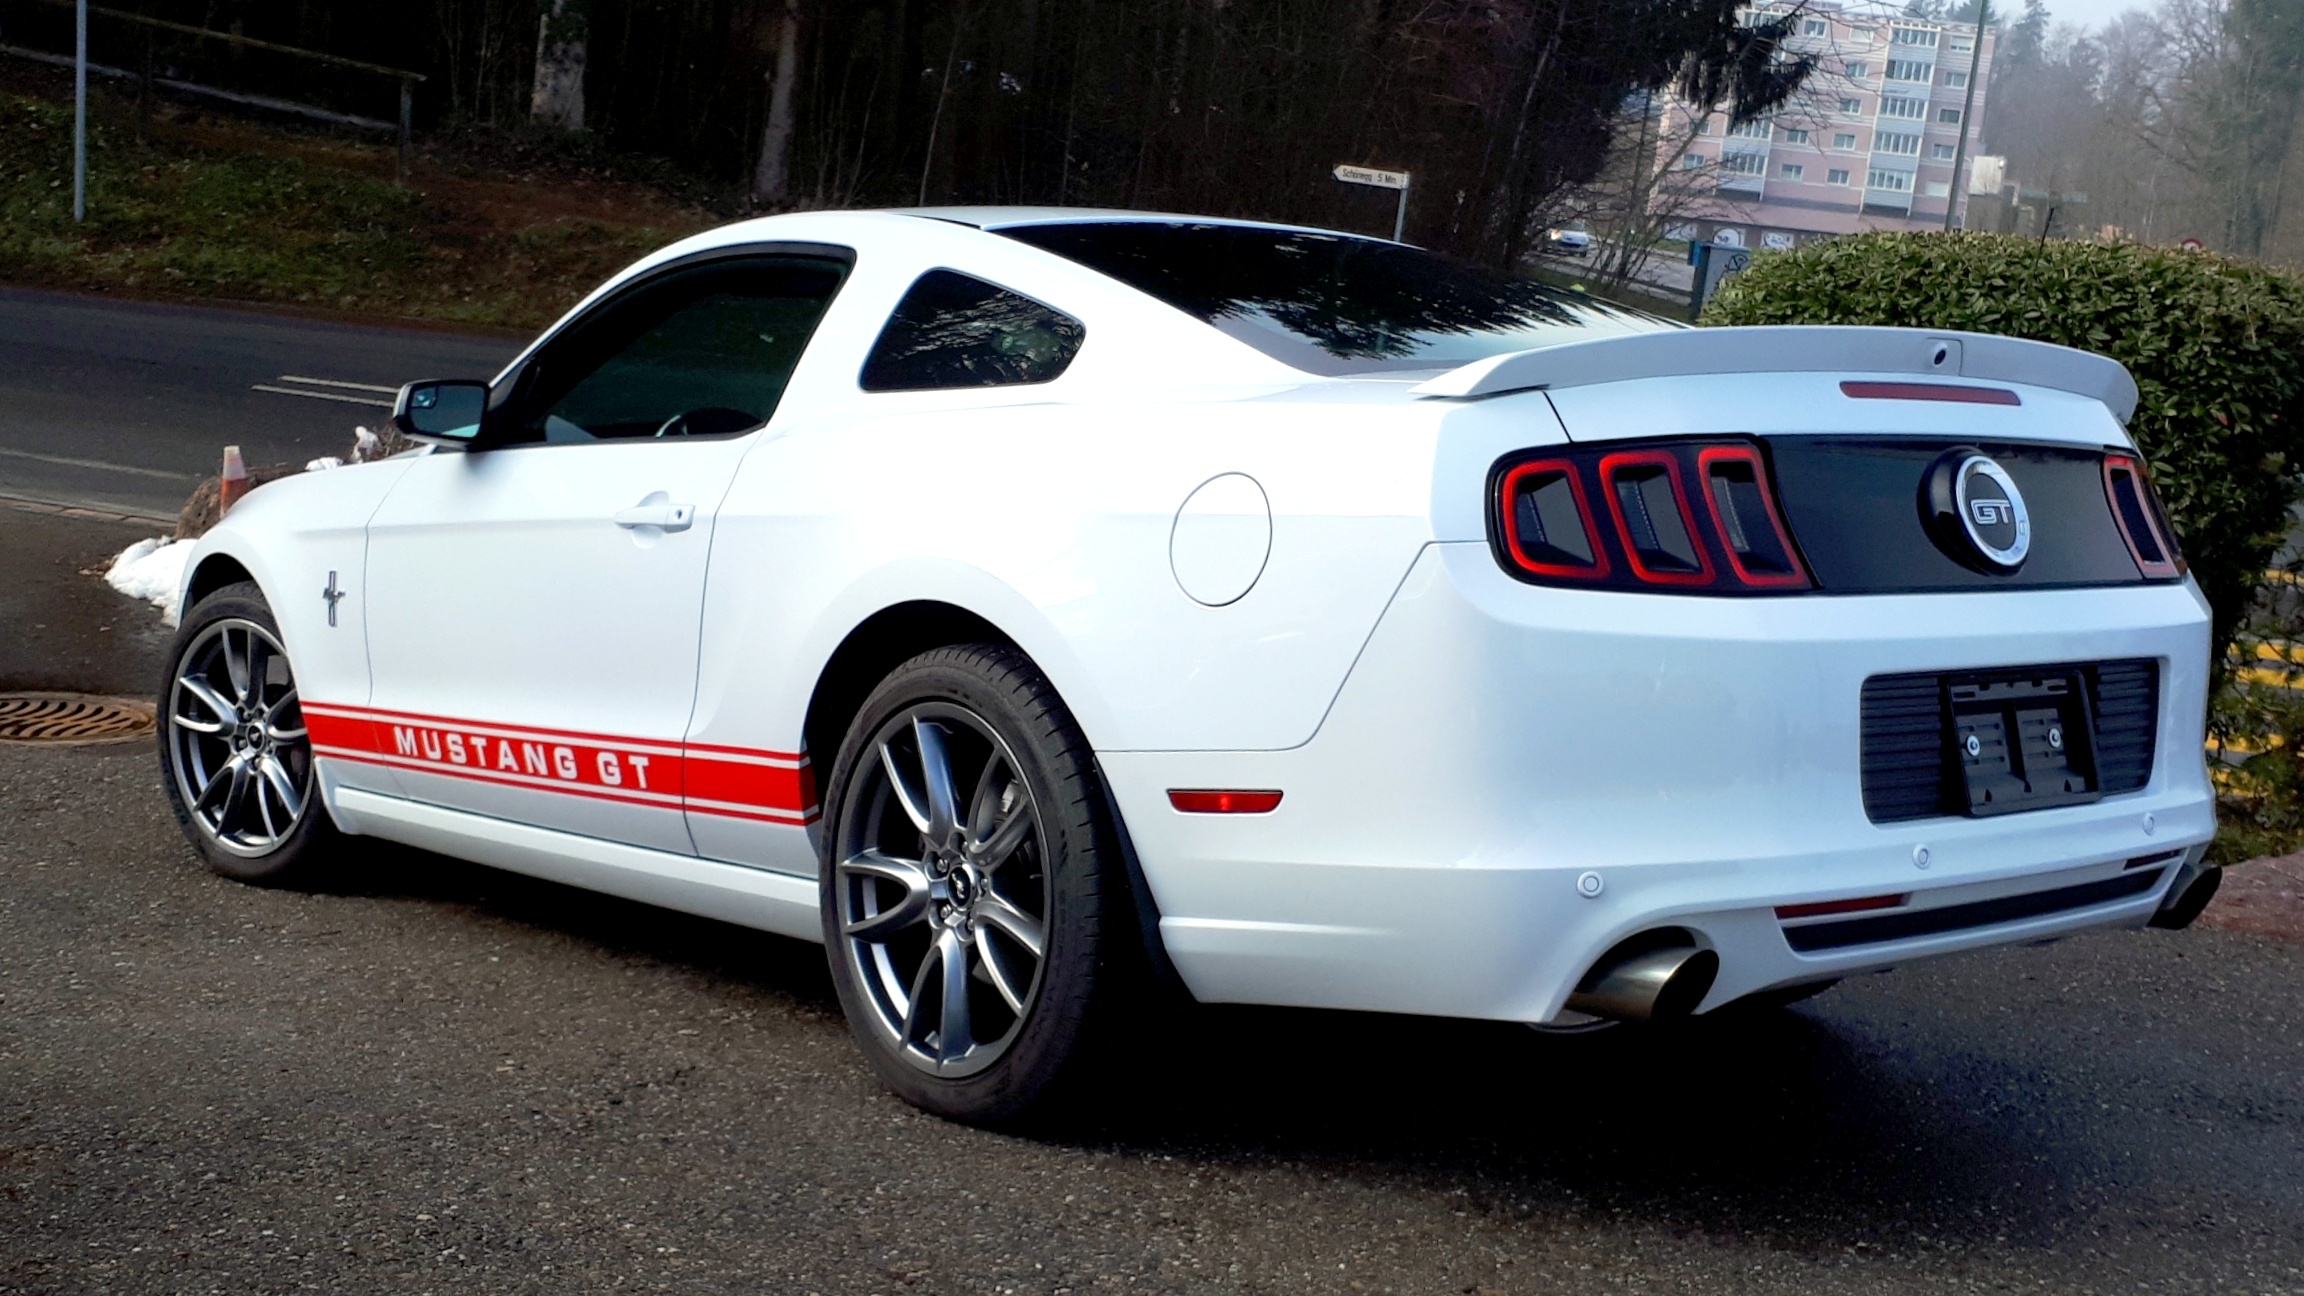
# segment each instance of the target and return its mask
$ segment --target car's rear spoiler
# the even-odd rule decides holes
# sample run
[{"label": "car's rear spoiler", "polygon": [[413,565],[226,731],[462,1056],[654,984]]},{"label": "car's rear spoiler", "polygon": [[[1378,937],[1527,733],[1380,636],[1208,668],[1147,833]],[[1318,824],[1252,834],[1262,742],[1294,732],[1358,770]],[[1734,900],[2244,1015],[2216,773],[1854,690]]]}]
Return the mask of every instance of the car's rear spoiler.
[{"label": "car's rear spoiler", "polygon": [[2100,355],[2051,344],[1985,334],[1880,327],[1770,326],[1682,329],[1599,338],[1489,357],[1451,370],[1411,389],[1420,396],[1467,399],[1533,389],[1559,388],[1666,376],[1771,372],[1909,373],[2025,384],[2069,392],[2101,401],[2124,425],[2135,409],[2139,390],[2123,364]]}]

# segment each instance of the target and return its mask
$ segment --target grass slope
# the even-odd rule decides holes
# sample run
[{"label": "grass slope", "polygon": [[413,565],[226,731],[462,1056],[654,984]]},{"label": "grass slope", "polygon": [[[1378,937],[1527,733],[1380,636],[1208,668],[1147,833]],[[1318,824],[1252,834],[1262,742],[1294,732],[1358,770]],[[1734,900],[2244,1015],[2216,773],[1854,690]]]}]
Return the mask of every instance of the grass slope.
[{"label": "grass slope", "polygon": [[298,305],[347,315],[526,330],[548,323],[608,274],[654,247],[713,223],[713,217],[644,189],[578,171],[461,166],[426,155],[406,189],[392,183],[389,149],[182,113],[164,113],[141,145],[127,104],[92,95],[88,221],[71,220],[71,111],[68,103],[0,81],[0,280],[50,287]]}]

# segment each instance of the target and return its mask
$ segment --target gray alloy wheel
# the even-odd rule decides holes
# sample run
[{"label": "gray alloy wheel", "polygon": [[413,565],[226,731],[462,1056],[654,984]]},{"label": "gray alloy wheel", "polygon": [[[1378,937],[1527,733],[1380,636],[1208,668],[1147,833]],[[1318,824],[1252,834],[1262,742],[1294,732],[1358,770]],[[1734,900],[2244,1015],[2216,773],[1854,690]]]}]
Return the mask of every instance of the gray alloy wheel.
[{"label": "gray alloy wheel", "polygon": [[162,719],[176,794],[191,823],[215,848],[244,859],[260,859],[278,851],[302,822],[310,806],[313,788],[313,759],[287,654],[270,629],[236,616],[207,624],[177,657]]},{"label": "gray alloy wheel", "polygon": [[295,679],[277,622],[259,587],[244,580],[213,591],[187,610],[160,680],[156,709],[163,789],[175,816],[197,854],[215,872],[235,880],[270,886],[309,884],[336,870],[346,857],[345,843],[324,802]]},{"label": "gray alloy wheel", "polygon": [[894,1055],[925,1074],[954,1079],[978,1074],[998,1062],[1024,1028],[1041,987],[1054,900],[1042,814],[1014,752],[985,719],[953,701],[916,702],[886,719],[867,741],[836,827],[832,896],[844,969],[864,1000],[868,1027]]}]

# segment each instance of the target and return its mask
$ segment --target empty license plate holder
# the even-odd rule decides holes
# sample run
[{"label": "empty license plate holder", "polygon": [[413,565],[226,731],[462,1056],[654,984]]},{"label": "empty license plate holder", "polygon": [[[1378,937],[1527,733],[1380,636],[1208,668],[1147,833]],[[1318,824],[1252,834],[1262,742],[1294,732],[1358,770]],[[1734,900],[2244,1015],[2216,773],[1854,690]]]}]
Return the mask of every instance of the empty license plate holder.
[{"label": "empty license plate holder", "polygon": [[2095,802],[2102,796],[2095,761],[2093,720],[2084,676],[2078,667],[1945,677],[1945,706],[1952,720],[1950,759],[1962,774],[1969,816],[1984,816]]}]

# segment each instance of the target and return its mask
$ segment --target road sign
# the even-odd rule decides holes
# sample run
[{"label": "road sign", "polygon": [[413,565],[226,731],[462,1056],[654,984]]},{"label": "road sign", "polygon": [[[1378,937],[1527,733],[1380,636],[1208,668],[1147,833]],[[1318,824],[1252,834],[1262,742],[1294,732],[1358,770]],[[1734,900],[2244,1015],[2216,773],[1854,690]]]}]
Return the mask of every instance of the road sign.
[{"label": "road sign", "polygon": [[1340,181],[1390,189],[1403,190],[1409,189],[1411,178],[1410,173],[1389,171],[1343,164],[1334,167],[1334,177]]},{"label": "road sign", "polygon": [[1399,242],[1404,238],[1405,215],[1411,181],[1411,173],[1382,170],[1340,163],[1333,170],[1334,179],[1343,182],[1396,190],[1399,194],[1393,240]]},{"label": "road sign", "polygon": [[2194,237],[2188,237],[2181,240],[2178,245],[2181,250],[2197,252],[2206,250],[2206,244],[2201,240]]}]

